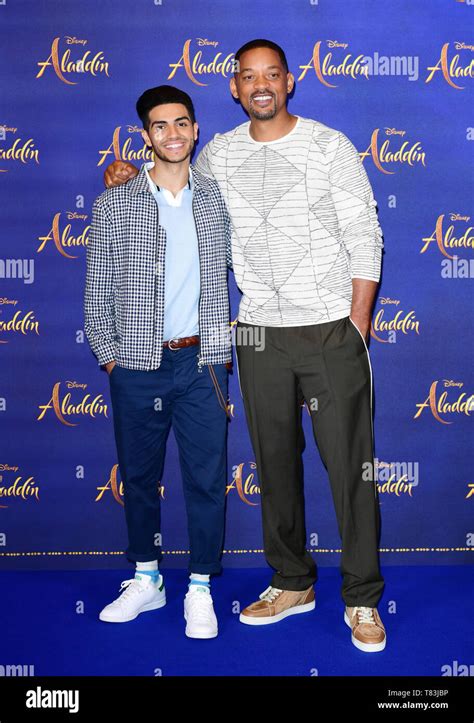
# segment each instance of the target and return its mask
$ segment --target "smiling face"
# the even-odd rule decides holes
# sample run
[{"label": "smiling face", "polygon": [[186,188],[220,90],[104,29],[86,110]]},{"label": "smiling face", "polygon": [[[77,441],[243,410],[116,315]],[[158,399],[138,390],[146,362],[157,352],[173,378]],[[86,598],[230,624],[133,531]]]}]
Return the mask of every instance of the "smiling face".
[{"label": "smiling face", "polygon": [[291,73],[287,73],[277,52],[269,48],[263,47],[245,51],[240,57],[240,70],[230,82],[231,93],[236,98],[251,117],[257,120],[271,120],[281,112],[286,110],[287,95],[292,90],[294,83],[294,78]]},{"label": "smiling face", "polygon": [[152,148],[158,159],[168,163],[179,163],[190,157],[197,139],[198,131],[198,123],[193,123],[185,106],[178,103],[170,103],[157,106],[149,111],[149,124],[148,131],[142,130],[142,136],[147,146]]}]

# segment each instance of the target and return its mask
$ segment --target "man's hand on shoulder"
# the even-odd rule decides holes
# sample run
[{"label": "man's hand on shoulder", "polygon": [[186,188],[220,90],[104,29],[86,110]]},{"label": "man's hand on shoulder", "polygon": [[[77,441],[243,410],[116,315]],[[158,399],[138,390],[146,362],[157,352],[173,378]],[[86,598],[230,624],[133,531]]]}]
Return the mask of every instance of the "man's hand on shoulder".
[{"label": "man's hand on shoulder", "polygon": [[119,160],[116,160],[107,167],[104,173],[104,182],[106,187],[109,188],[121,185],[137,175],[140,171],[133,164]]}]

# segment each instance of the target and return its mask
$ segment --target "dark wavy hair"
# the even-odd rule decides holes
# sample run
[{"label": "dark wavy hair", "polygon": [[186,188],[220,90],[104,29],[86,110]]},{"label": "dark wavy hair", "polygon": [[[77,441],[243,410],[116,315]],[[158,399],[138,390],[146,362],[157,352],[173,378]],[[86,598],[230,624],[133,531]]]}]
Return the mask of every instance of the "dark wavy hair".
[{"label": "dark wavy hair", "polygon": [[193,104],[189,95],[185,92],[175,87],[167,85],[162,85],[147,90],[141,95],[136,104],[136,111],[142,123],[143,128],[148,131],[149,127],[149,111],[155,107],[166,104],[178,103],[184,105],[193,124],[195,121],[195,113]]}]

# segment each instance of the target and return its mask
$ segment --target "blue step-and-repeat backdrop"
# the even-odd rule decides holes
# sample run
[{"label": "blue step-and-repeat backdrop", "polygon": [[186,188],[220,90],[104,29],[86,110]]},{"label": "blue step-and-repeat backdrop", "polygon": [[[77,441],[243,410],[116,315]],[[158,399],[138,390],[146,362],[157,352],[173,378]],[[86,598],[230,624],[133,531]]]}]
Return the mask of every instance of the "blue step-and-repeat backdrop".
[{"label": "blue step-and-repeat backdrop", "polygon": [[[134,104],[144,89],[163,83],[177,85],[193,97],[200,126],[198,150],[217,132],[224,132],[247,120],[228,88],[234,51],[247,40],[263,36],[283,45],[297,82],[289,110],[343,131],[358,148],[374,189],[385,245],[382,282],[376,298],[370,344],[375,390],[375,448],[382,517],[381,564],[467,564],[474,559],[474,490],[472,423],[474,408],[472,287],[474,274],[473,237],[473,2],[469,0],[359,0],[214,0],[0,0],[0,565],[5,568],[125,567],[126,534],[122,485],[115,450],[108,379],[92,355],[83,331],[83,288],[93,200],[103,191],[103,170],[118,157],[140,165],[147,157]],[[258,472],[248,436],[236,372],[231,376],[226,536],[223,562],[226,567],[264,566]],[[308,545],[319,565],[338,565],[341,550],[329,483],[312,437],[309,414],[303,409],[306,440],[305,473]],[[186,567],[188,539],[176,444],[170,437],[162,484],[164,565]],[[233,320],[238,312],[239,292],[230,275]]]}]

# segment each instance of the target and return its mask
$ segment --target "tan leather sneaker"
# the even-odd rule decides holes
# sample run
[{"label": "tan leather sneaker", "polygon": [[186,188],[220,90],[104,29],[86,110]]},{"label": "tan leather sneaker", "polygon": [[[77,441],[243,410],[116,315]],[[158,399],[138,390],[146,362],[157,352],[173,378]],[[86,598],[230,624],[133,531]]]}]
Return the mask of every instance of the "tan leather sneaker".
[{"label": "tan leather sneaker", "polygon": [[312,586],[303,591],[291,591],[283,590],[269,586],[260,596],[258,600],[247,607],[242,611],[239,618],[242,623],[253,625],[264,625],[278,622],[288,616],[311,611],[315,608],[315,597],[314,590]]},{"label": "tan leather sneaker", "polygon": [[346,623],[352,629],[352,643],[360,650],[364,652],[378,652],[384,650],[386,643],[386,631],[376,608],[364,607],[349,607],[345,606],[344,619]]}]

